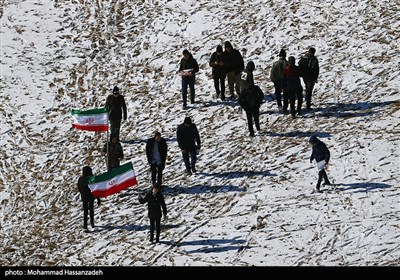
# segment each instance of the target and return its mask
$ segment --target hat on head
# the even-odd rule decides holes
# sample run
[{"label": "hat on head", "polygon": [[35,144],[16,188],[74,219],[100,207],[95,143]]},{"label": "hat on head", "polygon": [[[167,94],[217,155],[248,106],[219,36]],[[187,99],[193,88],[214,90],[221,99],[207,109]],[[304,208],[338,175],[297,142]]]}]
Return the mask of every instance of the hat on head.
[{"label": "hat on head", "polygon": [[116,86],[114,86],[113,91],[113,93],[119,93],[119,88]]},{"label": "hat on head", "polygon": [[312,47],[309,48],[309,53],[313,54],[314,55],[316,51],[316,49]]},{"label": "hat on head", "polygon": [[309,143],[313,144],[317,143],[318,139],[315,135],[312,135],[309,140]]},{"label": "hat on head", "polygon": [[217,53],[222,53],[223,51],[223,49],[221,45],[218,45],[216,49]]},{"label": "hat on head", "polygon": [[286,57],[286,51],[283,49],[281,49],[279,53],[279,56],[282,57]]},{"label": "hat on head", "polygon": [[184,124],[191,125],[192,123],[192,121],[190,117],[185,117],[184,122]]}]

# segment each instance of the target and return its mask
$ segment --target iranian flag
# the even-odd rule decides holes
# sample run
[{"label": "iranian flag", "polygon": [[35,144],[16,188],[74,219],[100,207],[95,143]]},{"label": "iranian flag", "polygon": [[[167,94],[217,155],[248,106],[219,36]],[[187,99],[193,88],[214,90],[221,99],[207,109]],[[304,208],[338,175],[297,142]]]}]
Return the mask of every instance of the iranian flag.
[{"label": "iranian flag", "polygon": [[93,195],[97,197],[105,197],[115,193],[119,192],[132,186],[137,185],[137,181],[133,167],[131,162],[129,162],[111,171],[95,176],[89,177],[89,187]]},{"label": "iranian flag", "polygon": [[107,108],[100,108],[96,109],[87,110],[83,111],[75,109],[72,110],[72,115],[74,119],[72,126],[77,129],[91,131],[108,131],[108,112]]}]

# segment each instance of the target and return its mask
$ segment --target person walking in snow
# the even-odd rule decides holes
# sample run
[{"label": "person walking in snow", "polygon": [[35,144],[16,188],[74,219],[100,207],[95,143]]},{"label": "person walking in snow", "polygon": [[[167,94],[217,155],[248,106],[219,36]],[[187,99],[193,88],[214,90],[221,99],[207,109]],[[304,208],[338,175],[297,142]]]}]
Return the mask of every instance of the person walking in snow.
[{"label": "person walking in snow", "polygon": [[154,231],[156,231],[156,237],[155,242],[158,243],[160,242],[161,219],[164,214],[164,220],[168,219],[167,218],[167,209],[164,197],[161,191],[158,187],[157,184],[153,184],[151,190],[144,195],[139,195],[139,202],[142,204],[147,203],[148,209],[148,216],[150,220],[150,242],[153,243],[154,241]]},{"label": "person walking in snow", "polygon": [[182,88],[181,90],[183,105],[183,109],[186,110],[187,108],[187,88],[189,85],[190,93],[190,98],[191,104],[195,104],[195,73],[199,72],[199,67],[196,59],[194,59],[191,53],[186,49],[183,52],[183,56],[180,62],[179,71],[178,69],[179,74],[182,78],[182,82],[181,84]]},{"label": "person walking in snow", "polygon": [[[302,106],[303,96],[301,83],[299,73],[299,68],[295,64],[295,59],[292,55],[288,59],[288,64],[285,66],[282,77],[282,88],[284,95],[283,112],[287,112],[288,105],[288,101],[290,101],[290,107],[292,118],[295,118],[296,112],[300,115]],[[296,108],[296,98],[297,100],[297,111]]]},{"label": "person walking in snow", "polygon": [[277,101],[278,109],[281,110],[282,108],[282,77],[283,71],[287,63],[286,56],[286,51],[282,48],[279,53],[279,59],[273,63],[270,74],[270,78],[274,85],[275,91],[276,103]]},{"label": "person walking in snow", "polygon": [[99,197],[98,197],[93,196],[90,189],[88,185],[88,178],[89,176],[93,176],[92,170],[89,166],[85,166],[82,170],[82,175],[79,177],[78,182],[78,189],[80,193],[83,207],[84,211],[83,222],[84,220],[83,228],[87,231],[88,213],[90,217],[90,223],[93,229],[95,227],[94,220],[94,201],[97,197],[97,201],[98,205],[100,205],[101,201]]},{"label": "person walking in snow", "polygon": [[319,76],[319,72],[320,70],[319,65],[319,61],[315,55],[316,49],[311,46],[308,51],[304,56],[300,58],[299,62],[299,66],[301,74],[303,81],[305,85],[305,93],[306,106],[307,110],[311,109],[312,97],[313,90]]},{"label": "person walking in snow", "polygon": [[196,173],[197,152],[200,148],[201,144],[200,136],[196,125],[192,121],[190,117],[185,117],[184,123],[178,125],[177,132],[177,137],[178,145],[181,150],[186,169],[187,174],[192,176],[192,173]]},{"label": "person walking in snow", "polygon": [[151,169],[151,174],[152,183],[157,185],[160,189],[162,185],[162,173],[165,167],[166,160],[167,156],[167,151],[168,147],[165,138],[161,137],[161,133],[157,131],[154,135],[154,137],[148,139],[146,143],[146,153],[147,159]]},{"label": "person walking in snow", "polygon": [[120,166],[120,162],[124,157],[123,150],[118,138],[116,134],[111,134],[110,137],[110,141],[103,146],[102,151],[102,155],[107,157],[107,170],[110,171]]},{"label": "person walking in snow", "polygon": [[216,53],[215,51],[211,56],[209,64],[212,68],[212,75],[214,83],[214,87],[216,91],[216,97],[219,98],[219,96],[223,102],[225,99],[225,80],[226,76],[225,65],[225,54],[223,53],[223,49],[221,45],[218,45],[216,49]]},{"label": "person walking in snow", "polygon": [[315,160],[317,164],[318,172],[318,179],[316,188],[318,192],[323,192],[319,189],[321,184],[323,178],[324,180],[324,185],[331,185],[326,172],[325,169],[326,165],[328,165],[330,158],[330,152],[326,145],[321,141],[314,135],[310,137],[309,142],[312,146],[312,153],[310,157],[311,164],[313,160]]},{"label": "person walking in snow", "polygon": [[253,126],[253,118],[257,131],[261,130],[260,129],[260,124],[259,119],[260,111],[260,107],[262,103],[264,95],[262,91],[259,87],[254,84],[253,72],[255,68],[255,65],[253,61],[249,61],[246,66],[246,69],[242,71],[241,78],[240,89],[240,93],[238,101],[241,107],[245,110],[247,119],[249,132],[251,137],[255,137]]},{"label": "person walking in snow", "polygon": [[108,96],[106,100],[105,107],[108,108],[109,119],[110,125],[110,133],[116,135],[120,140],[120,129],[122,117],[122,112],[123,114],[123,119],[126,120],[127,118],[127,109],[125,101],[124,96],[120,94],[119,88],[116,85],[113,89],[113,94]]},{"label": "person walking in snow", "polygon": [[235,99],[235,90],[238,97],[240,93],[240,79],[241,79],[240,75],[244,67],[244,61],[242,56],[239,50],[233,48],[232,44],[228,41],[224,42],[225,50],[225,68],[227,75],[228,84],[230,97],[228,98]]}]

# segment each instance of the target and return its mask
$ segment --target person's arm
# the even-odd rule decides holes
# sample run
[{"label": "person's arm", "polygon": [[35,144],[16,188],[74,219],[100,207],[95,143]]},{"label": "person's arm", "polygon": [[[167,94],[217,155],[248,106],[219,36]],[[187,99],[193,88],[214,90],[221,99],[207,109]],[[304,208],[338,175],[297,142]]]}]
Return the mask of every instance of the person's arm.
[{"label": "person's arm", "polygon": [[150,145],[151,139],[148,139],[146,143],[146,147],[145,148],[147,160],[150,165],[151,163],[151,143]]},{"label": "person's arm", "polygon": [[328,148],[327,148],[325,144],[325,160],[326,164],[328,164],[330,159],[330,152]]},{"label": "person's arm", "polygon": [[124,97],[122,95],[122,106],[124,117],[123,115],[124,120],[127,120],[127,108]]},{"label": "person's arm", "polygon": [[199,66],[196,59],[193,59],[194,65],[193,70],[193,74],[199,72]]},{"label": "person's arm", "polygon": [[147,202],[148,202],[148,193],[147,193],[143,196],[144,195],[139,195],[139,203],[143,204]]},{"label": "person's arm", "polygon": [[200,149],[201,143],[201,141],[199,133],[196,125],[194,124],[193,124],[194,126],[195,138],[197,142],[198,149]]},{"label": "person's arm", "polygon": [[160,203],[163,210],[164,217],[166,217],[167,213],[167,210],[164,197],[162,193],[160,193]]}]

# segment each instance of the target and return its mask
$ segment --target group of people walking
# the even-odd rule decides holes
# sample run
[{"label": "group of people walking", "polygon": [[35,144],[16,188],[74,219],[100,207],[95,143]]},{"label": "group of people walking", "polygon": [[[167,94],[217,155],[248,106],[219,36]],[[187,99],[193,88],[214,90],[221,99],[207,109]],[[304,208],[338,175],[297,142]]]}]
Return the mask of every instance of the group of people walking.
[{"label": "group of people walking", "polygon": [[[255,85],[253,72],[255,68],[254,61],[249,61],[245,68],[242,54],[227,40],[224,45],[225,51],[220,44],[211,56],[209,64],[212,68],[212,74],[216,97],[224,101],[227,97],[233,100],[237,98],[241,108],[245,109],[250,136],[254,137],[253,120],[257,130],[260,130],[259,111],[264,95],[259,86]],[[315,48],[310,48],[305,56],[300,59],[298,66],[293,55],[286,60],[286,51],[281,49],[278,60],[274,62],[271,69],[270,78],[274,85],[277,107],[284,113],[288,113],[288,107],[293,118],[298,114],[302,114],[303,96],[303,88],[300,80],[302,76],[305,87],[306,99],[306,108],[310,110],[313,89],[319,74],[319,67],[318,60],[315,56]],[[150,222],[150,241],[154,243],[154,232],[156,243],[160,240],[161,217],[167,215],[167,209],[162,191],[163,181],[163,171],[166,165],[168,149],[167,141],[162,137],[160,132],[156,131],[153,136],[146,141],[145,152],[151,173],[151,189],[143,195],[139,196],[139,203],[147,203],[148,215]],[[111,171],[119,166],[124,157],[123,149],[119,141],[121,122],[127,119],[127,109],[124,96],[120,94],[119,88],[115,86],[112,92],[106,99],[105,105],[108,109],[111,135],[109,141],[102,147],[102,155],[107,156],[107,170]],[[181,151],[184,165],[189,176],[196,172],[197,155],[201,147],[201,139],[198,129],[190,117],[185,117],[183,123],[177,126],[176,134],[178,145]],[[199,65],[190,52],[185,48],[178,71],[182,79],[181,89],[183,109],[187,109],[189,87],[191,105],[195,103],[195,76],[199,69]],[[321,192],[320,188],[323,179],[326,186],[331,184],[324,169],[330,158],[329,148],[314,135],[308,140],[312,147],[311,161],[316,160],[318,167],[318,179],[316,189]],[[95,197],[91,194],[88,184],[88,177],[93,176],[92,169],[88,166],[84,166],[78,181],[78,188],[82,198],[84,213],[84,228],[87,229],[89,213],[91,226],[94,227],[94,213],[93,208]],[[225,79],[228,83],[228,96],[226,96]],[[97,198],[99,206],[101,201]]]},{"label": "group of people walking", "polygon": [[[298,65],[296,65],[295,56],[290,56],[286,61],[286,51],[281,48],[279,55],[279,59],[273,63],[270,74],[270,78],[274,85],[275,91],[275,96],[278,108],[285,113],[288,113],[288,106],[290,103],[290,112],[293,118],[295,118],[296,114],[301,115],[302,111],[303,97],[303,89],[300,78],[302,77],[305,88],[306,98],[305,96],[307,110],[311,109],[312,92],[319,75],[319,63],[315,54],[316,50],[312,46],[300,59]],[[283,105],[282,102],[282,94],[283,96]],[[297,107],[296,104],[296,99],[297,101]]]}]

